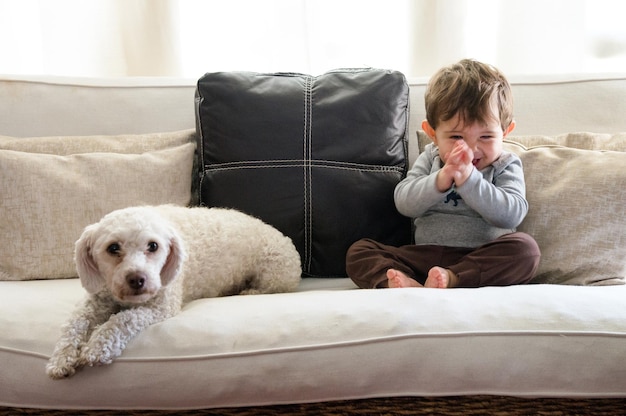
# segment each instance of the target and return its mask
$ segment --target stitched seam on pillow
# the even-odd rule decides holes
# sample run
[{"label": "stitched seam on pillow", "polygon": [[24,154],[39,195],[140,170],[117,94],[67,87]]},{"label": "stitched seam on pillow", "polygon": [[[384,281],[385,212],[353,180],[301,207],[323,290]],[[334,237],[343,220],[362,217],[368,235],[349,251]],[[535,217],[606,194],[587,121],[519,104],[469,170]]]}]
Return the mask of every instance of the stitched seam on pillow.
[{"label": "stitched seam on pillow", "polygon": [[311,267],[312,225],[312,184],[310,183],[311,177],[311,155],[312,145],[311,141],[312,131],[312,85],[313,79],[309,76],[304,79],[304,147],[303,167],[304,169],[304,238],[303,261],[303,268],[305,272],[310,272]]},{"label": "stitched seam on pillow", "polygon": [[[205,166],[205,172],[214,172],[243,169],[284,168],[295,168],[307,165],[306,161],[294,160],[278,160],[274,161],[269,160],[265,161],[252,161],[230,162]],[[340,170],[377,172],[386,173],[403,173],[405,168],[385,165],[374,165],[358,164],[346,162],[322,161],[311,161],[308,165],[312,168],[321,168],[336,169]]]},{"label": "stitched seam on pillow", "polygon": [[[198,145],[196,150],[200,166],[206,166],[205,161],[204,136],[203,132],[202,119],[200,116],[200,108],[204,100],[200,92],[199,83],[196,88],[195,105],[194,107],[196,123],[196,138]],[[205,169],[200,168],[198,173],[197,171],[198,178],[197,201],[198,205],[203,205],[202,198],[202,191],[205,179]],[[196,180],[195,176],[193,180]]]}]

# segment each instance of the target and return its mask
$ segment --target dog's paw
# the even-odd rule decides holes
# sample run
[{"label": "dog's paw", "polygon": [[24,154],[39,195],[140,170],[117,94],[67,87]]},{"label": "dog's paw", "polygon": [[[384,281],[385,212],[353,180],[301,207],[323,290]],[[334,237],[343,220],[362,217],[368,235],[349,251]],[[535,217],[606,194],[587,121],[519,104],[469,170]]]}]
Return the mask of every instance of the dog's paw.
[{"label": "dog's paw", "polygon": [[61,379],[70,377],[75,374],[76,370],[81,367],[79,360],[81,345],[74,345],[73,343],[62,340],[55,345],[55,349],[46,366],[46,374],[53,379]]},{"label": "dog's paw", "polygon": [[50,378],[55,379],[61,379],[68,378],[74,375],[78,367],[80,366],[78,362],[75,357],[71,356],[60,356],[56,355],[56,356],[51,357],[46,366],[46,373]]},{"label": "dog's paw", "polygon": [[91,366],[89,367],[105,365],[112,363],[112,359],[106,355],[101,354],[97,353],[92,350],[88,350],[81,354],[80,361],[83,366]]},{"label": "dog's paw", "polygon": [[107,344],[100,343],[96,342],[89,342],[81,351],[79,361],[81,365],[90,366],[96,366],[107,365],[112,363],[114,357],[112,354],[110,349]]}]

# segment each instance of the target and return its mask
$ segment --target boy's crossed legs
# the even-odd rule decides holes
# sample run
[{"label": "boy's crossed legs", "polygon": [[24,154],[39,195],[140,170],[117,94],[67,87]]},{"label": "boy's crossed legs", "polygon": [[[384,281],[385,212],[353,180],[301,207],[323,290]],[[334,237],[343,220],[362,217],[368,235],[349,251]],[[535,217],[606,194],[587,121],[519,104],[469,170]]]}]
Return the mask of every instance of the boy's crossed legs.
[{"label": "boy's crossed legs", "polygon": [[435,288],[501,286],[525,283],[531,280],[539,264],[540,252],[535,240],[527,234],[517,232],[505,235],[476,249],[427,245],[421,246],[411,245],[399,247],[388,246],[369,239],[360,240],[353,244],[348,251],[346,261],[346,268],[348,275],[360,288],[391,287],[422,287]]}]

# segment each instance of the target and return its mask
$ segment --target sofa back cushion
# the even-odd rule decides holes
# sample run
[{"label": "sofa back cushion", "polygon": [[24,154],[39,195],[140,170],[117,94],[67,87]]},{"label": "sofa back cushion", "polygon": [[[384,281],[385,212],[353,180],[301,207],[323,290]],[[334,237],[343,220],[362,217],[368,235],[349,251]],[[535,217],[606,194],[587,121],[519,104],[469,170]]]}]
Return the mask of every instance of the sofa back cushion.
[{"label": "sofa back cushion", "polygon": [[258,217],[274,226],[291,238],[300,252],[305,276],[345,276],[345,252],[354,241],[367,236],[397,246],[411,241],[410,220],[396,212],[393,200],[393,189],[407,172],[408,86],[403,74],[393,71],[365,69],[332,71],[317,77],[294,73],[267,74],[236,72],[207,74],[199,80],[196,97],[198,134],[202,167],[201,200],[205,205],[235,208]]},{"label": "sofa back cushion", "polygon": [[552,136],[510,136],[506,141],[505,148],[519,155],[524,165],[529,213],[518,229],[535,237],[542,251],[542,258],[534,282],[586,285],[624,284],[626,277],[626,225],[624,221],[626,194],[626,168],[626,134],[598,134],[582,132]]},{"label": "sofa back cushion", "polygon": [[75,241],[79,238],[84,227],[97,221],[109,211],[127,206],[170,203],[185,205],[190,203],[192,196],[192,167],[194,163],[195,130],[187,130],[170,133],[112,136],[82,136],[18,138],[0,136],[0,231],[4,240],[0,252],[0,280],[17,280],[71,278],[77,275],[73,257]]}]

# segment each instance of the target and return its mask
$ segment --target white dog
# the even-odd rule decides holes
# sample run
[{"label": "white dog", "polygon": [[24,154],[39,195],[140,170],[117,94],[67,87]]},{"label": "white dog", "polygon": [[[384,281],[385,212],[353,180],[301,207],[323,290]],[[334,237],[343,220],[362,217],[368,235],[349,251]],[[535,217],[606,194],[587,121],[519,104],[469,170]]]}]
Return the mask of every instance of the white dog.
[{"label": "white dog", "polygon": [[301,275],[300,257],[291,240],[266,223],[235,210],[212,208],[188,208],[165,205],[150,207],[134,207],[115,211],[103,217],[101,221],[86,227],[75,246],[75,258],[79,277],[89,296],[63,327],[63,332],[46,367],[47,374],[54,379],[71,377],[79,367],[107,364],[120,355],[130,340],[147,327],[177,314],[185,303],[195,299],[240,294],[274,293],[292,291],[298,286]]}]

